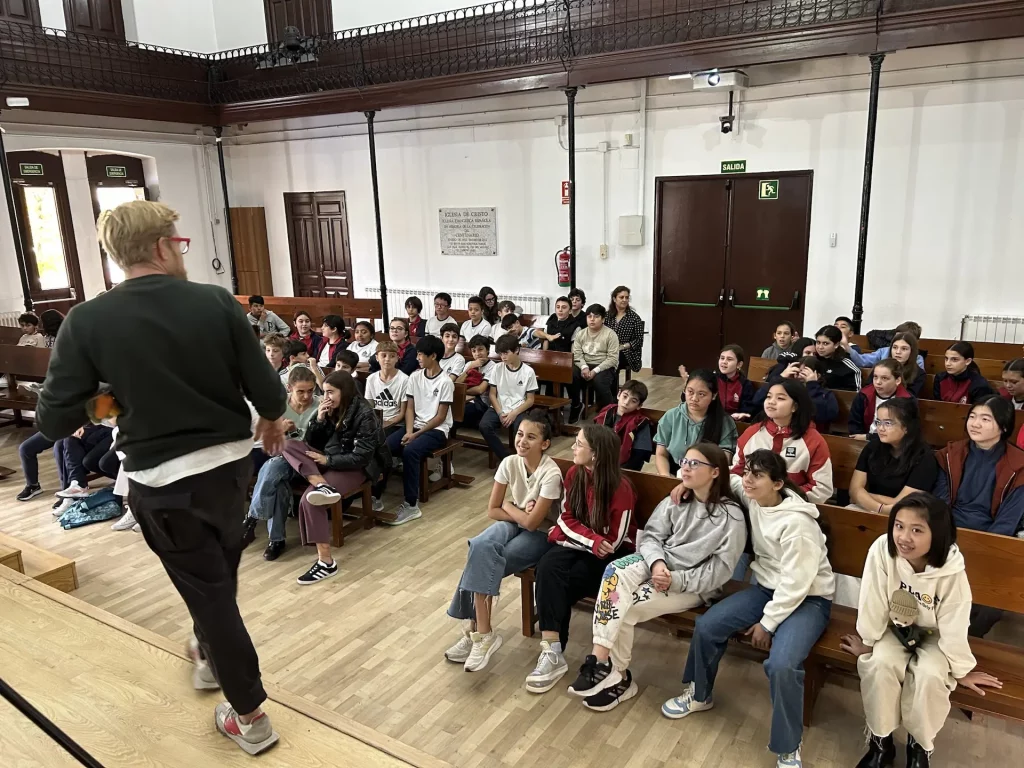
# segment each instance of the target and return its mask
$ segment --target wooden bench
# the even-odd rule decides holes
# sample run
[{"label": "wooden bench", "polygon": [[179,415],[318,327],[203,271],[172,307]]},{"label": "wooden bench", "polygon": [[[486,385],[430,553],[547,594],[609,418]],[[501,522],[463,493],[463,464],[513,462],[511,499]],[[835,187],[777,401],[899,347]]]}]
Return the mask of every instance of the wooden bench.
[{"label": "wooden bench", "polygon": [[[359,487],[344,495],[341,500],[332,505],[329,509],[331,524],[331,546],[339,548],[344,546],[346,536],[360,530],[369,529],[373,527],[376,520],[395,520],[395,513],[374,513],[372,507],[372,500],[371,483],[367,480]],[[344,511],[344,501],[357,497],[361,499],[360,513],[356,515],[347,515],[350,519],[346,521]],[[297,501],[302,498],[309,486],[305,478],[299,478],[292,483],[293,496]]]},{"label": "wooden bench", "polygon": [[[431,494],[454,487],[464,487],[469,485],[476,479],[471,476],[454,473],[452,467],[452,455],[456,449],[464,445],[463,439],[453,439],[449,437],[445,446],[434,451],[424,459],[420,469],[420,481],[419,502],[428,502]],[[464,383],[456,383],[455,390],[451,411],[453,421],[463,421],[466,399],[466,387]],[[435,481],[429,481],[428,459],[441,459],[441,477]]]},{"label": "wooden bench", "polygon": [[[1020,343],[981,341],[970,341],[977,356],[984,359],[1003,360],[1009,360],[1020,357],[1024,357],[1024,346]],[[924,350],[933,355],[941,357],[949,346],[961,340],[951,339],[921,338],[919,342],[919,349]],[[863,353],[874,349],[869,343],[865,335],[855,335],[851,338]]]},{"label": "wooden bench", "polygon": [[[293,329],[294,313],[301,310],[309,313],[315,331],[322,325],[323,317],[330,314],[338,315],[345,319],[347,325],[352,325],[356,320],[363,319],[374,320],[382,318],[383,309],[380,299],[359,299],[348,297],[331,298],[313,297],[286,297],[264,296],[266,309],[271,310]],[[248,313],[249,306],[248,296],[234,296]]]},{"label": "wooden bench", "polygon": [[[1024,556],[1024,540],[962,529],[958,533],[958,544],[964,556],[975,603],[1014,612],[1024,612],[1024,573],[1018,566]],[[983,697],[959,687],[952,695],[953,704],[962,709],[993,714],[1024,721],[1024,658],[1017,647],[971,637],[971,647],[981,669],[997,676],[1003,683],[1003,689],[992,689]],[[831,530],[830,562],[835,573],[861,577],[867,553],[874,541],[886,532],[888,516],[818,504],[821,518]],[[831,670],[856,675],[856,659],[839,648],[842,636],[856,632],[856,609],[833,604],[829,625],[805,662],[804,725],[810,727],[815,701]],[[644,525],[656,507],[679,481],[674,479],[625,470],[624,474],[633,483],[638,499],[634,512],[639,528]],[[522,591],[522,630],[525,637],[533,636],[536,619],[534,596],[535,571],[531,568],[519,574]],[[692,633],[695,621],[705,609],[701,607],[691,611],[659,617],[646,625],[668,628],[681,637]],[[726,595],[747,588],[746,584],[732,581],[725,586]],[[573,462],[555,459],[564,475]],[[577,605],[592,611],[594,599],[585,599]],[[745,644],[752,653],[762,654],[738,637],[733,640]]]},{"label": "wooden bench", "polygon": [[34,411],[37,403],[37,394],[18,387],[18,381],[41,381],[46,377],[51,349],[22,346],[0,345],[0,374],[6,375],[8,384],[5,388],[0,389],[0,409],[10,409],[13,413],[13,418],[0,419],[0,426],[13,423],[17,427],[27,426],[28,422],[22,415],[22,411]]},{"label": "wooden bench", "polygon": [[[75,562],[70,559],[7,535],[0,532],[0,555],[7,553],[0,560],[0,564],[11,567],[33,579],[64,592],[72,592],[79,587]],[[16,567],[20,563],[20,568]]]},{"label": "wooden bench", "polygon": [[833,475],[833,489],[849,491],[853,475],[860,455],[868,441],[834,435],[823,435],[829,450]]},{"label": "wooden bench", "polygon": [[20,327],[0,326],[0,345],[17,345],[18,342],[23,334]]}]

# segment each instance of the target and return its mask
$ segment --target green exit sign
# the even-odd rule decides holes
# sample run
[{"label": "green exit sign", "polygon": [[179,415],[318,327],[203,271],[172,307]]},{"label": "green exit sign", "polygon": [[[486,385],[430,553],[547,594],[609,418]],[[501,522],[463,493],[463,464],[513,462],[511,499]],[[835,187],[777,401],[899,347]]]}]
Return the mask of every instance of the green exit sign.
[{"label": "green exit sign", "polygon": [[106,166],[106,176],[110,178],[126,178],[127,176],[126,167],[120,166]]},{"label": "green exit sign", "polygon": [[731,161],[721,161],[721,174],[742,173],[746,172],[746,160],[733,160]]},{"label": "green exit sign", "polygon": [[21,176],[43,176],[44,172],[42,164],[36,163],[20,163],[19,166]]},{"label": "green exit sign", "polygon": [[777,200],[779,197],[779,180],[760,180],[758,188],[758,196],[759,200]]}]

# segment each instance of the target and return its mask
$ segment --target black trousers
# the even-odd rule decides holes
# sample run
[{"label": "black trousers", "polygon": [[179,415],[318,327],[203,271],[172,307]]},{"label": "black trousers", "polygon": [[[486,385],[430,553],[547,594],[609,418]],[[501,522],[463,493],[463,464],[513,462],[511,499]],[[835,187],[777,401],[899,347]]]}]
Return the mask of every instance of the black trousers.
[{"label": "black trousers", "polygon": [[970,613],[968,636],[982,638],[990,632],[994,625],[1002,619],[1004,614],[1003,610],[981,605],[972,605]]},{"label": "black trousers", "polygon": [[556,545],[550,548],[541,558],[536,567],[535,586],[540,631],[558,632],[563,651],[566,647],[572,606],[581,599],[596,596],[600,587],[606,565],[620,555],[614,554],[608,558],[602,559],[591,553]]},{"label": "black trousers", "polygon": [[580,368],[574,365],[572,382],[569,386],[569,396],[574,404],[582,404],[582,391],[587,387],[593,387],[596,406],[600,409],[616,401],[617,395],[618,374],[616,370],[609,369],[600,371],[589,381],[583,378]]},{"label": "black trousers", "polygon": [[246,494],[252,471],[252,459],[247,455],[242,459],[158,488],[149,487],[130,480],[128,501],[149,547],[159,558],[172,582],[184,601],[193,620],[195,635],[227,699],[238,713],[247,714],[257,709],[267,697],[262,685],[258,656],[241,617],[236,600],[238,567],[242,548],[242,529],[246,511]]}]

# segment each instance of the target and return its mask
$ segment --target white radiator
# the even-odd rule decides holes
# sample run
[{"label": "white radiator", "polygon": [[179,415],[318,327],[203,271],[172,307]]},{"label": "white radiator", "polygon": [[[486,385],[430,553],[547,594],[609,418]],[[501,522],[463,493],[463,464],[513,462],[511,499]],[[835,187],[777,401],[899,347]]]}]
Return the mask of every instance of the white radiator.
[{"label": "white radiator", "polygon": [[960,340],[973,341],[983,341],[1005,343],[1024,343],[1024,317],[997,316],[991,315],[967,315],[962,318]]},{"label": "white radiator", "polygon": [[18,319],[23,312],[17,311],[9,312],[0,313],[0,326],[19,328]]},{"label": "white radiator", "polygon": [[[417,296],[424,306],[423,314],[426,318],[432,314],[433,298],[436,293],[447,292],[453,298],[452,309],[468,309],[468,300],[476,295],[476,292],[455,291],[444,289],[406,288],[387,286],[388,302],[392,314],[404,316],[404,303],[411,296]],[[550,297],[532,294],[522,294],[512,295],[498,294],[499,301],[506,300],[516,302],[517,312],[535,315],[550,315]],[[380,286],[363,288],[370,297],[380,298]]]}]

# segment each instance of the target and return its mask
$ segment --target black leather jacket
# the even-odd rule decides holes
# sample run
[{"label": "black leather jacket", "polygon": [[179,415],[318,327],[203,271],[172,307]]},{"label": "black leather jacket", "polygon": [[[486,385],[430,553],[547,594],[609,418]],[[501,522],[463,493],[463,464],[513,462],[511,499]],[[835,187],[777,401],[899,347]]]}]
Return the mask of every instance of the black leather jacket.
[{"label": "black leather jacket", "polygon": [[357,396],[349,406],[339,427],[332,417],[320,422],[315,417],[308,425],[304,440],[312,449],[322,452],[327,458],[326,468],[338,471],[362,469],[371,481],[378,481],[383,473],[391,467],[391,455],[385,441],[385,435],[368,403],[364,398]]}]

